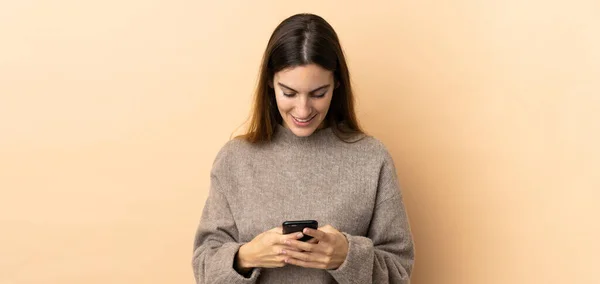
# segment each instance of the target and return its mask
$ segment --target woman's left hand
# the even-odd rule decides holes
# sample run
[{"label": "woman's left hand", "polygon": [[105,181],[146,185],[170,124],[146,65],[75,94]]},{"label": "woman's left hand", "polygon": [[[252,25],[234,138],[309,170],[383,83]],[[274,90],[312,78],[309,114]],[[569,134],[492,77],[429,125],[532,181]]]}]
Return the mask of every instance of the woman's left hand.
[{"label": "woman's left hand", "polygon": [[303,233],[314,238],[307,242],[295,240],[286,240],[288,245],[301,251],[283,251],[282,253],[289,256],[285,261],[289,264],[308,268],[329,269],[337,269],[345,260],[348,253],[349,242],[344,235],[332,226],[327,225],[316,230],[308,228],[304,229]]}]

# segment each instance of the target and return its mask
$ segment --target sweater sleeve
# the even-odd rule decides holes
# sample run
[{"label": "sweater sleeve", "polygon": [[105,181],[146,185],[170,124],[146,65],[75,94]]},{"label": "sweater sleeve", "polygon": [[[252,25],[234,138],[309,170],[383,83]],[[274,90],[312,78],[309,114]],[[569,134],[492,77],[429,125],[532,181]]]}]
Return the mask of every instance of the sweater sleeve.
[{"label": "sweater sleeve", "polygon": [[356,236],[344,233],[349,242],[349,250],[345,262],[336,270],[328,270],[338,283],[410,283],[410,277],[414,261],[414,247],[408,219],[402,199],[394,165],[388,153],[381,169],[378,190],[378,195],[367,236]]},{"label": "sweater sleeve", "polygon": [[213,175],[211,175],[211,186],[208,198],[205,204],[199,226],[196,233],[194,244],[193,260],[192,262],[196,283],[233,283],[237,284],[256,283],[260,272],[260,268],[254,268],[248,278],[243,276],[234,269],[234,261],[237,253],[242,243],[237,242],[238,236],[238,231],[228,203],[226,197],[220,190],[218,179]]}]

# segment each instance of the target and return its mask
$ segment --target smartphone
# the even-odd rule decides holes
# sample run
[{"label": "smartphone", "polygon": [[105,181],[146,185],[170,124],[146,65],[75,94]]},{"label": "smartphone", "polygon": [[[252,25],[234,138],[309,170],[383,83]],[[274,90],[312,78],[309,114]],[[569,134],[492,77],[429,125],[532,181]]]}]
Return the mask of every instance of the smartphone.
[{"label": "smartphone", "polygon": [[[315,220],[299,220],[295,221],[287,221],[283,222],[282,226],[283,230],[283,234],[288,234],[298,232],[302,232],[304,228],[307,228],[318,229],[318,222]],[[303,237],[298,240],[300,241],[307,241],[313,238],[312,236],[304,235]]]}]

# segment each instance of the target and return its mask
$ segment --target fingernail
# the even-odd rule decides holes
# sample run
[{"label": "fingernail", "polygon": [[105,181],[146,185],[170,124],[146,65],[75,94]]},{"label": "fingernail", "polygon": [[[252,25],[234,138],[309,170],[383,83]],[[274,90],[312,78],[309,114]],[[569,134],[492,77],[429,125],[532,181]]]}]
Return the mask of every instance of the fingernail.
[{"label": "fingernail", "polygon": [[298,233],[297,236],[299,238],[303,237],[303,234],[302,233]]},{"label": "fingernail", "polygon": [[306,228],[304,229],[304,233],[306,233],[310,231],[308,230],[310,229]]},{"label": "fingernail", "polygon": [[290,241],[289,240],[285,240],[284,243],[286,244],[290,244]]},{"label": "fingernail", "polygon": [[286,264],[287,262],[288,264],[289,259],[287,258],[284,260]]},{"label": "fingernail", "polygon": [[282,254],[286,254],[287,252],[284,250],[281,251]]}]

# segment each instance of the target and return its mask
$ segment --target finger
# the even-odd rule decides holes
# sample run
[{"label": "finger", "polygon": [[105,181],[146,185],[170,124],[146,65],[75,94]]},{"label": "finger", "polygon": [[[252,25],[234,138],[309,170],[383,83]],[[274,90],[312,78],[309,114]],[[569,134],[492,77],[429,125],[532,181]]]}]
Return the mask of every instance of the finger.
[{"label": "finger", "polygon": [[315,258],[314,255],[310,254],[310,253],[294,251],[288,251],[284,250],[283,253],[283,254],[287,255],[292,258],[306,262],[315,262]]},{"label": "finger", "polygon": [[322,263],[312,262],[308,262],[290,257],[285,260],[286,263],[289,264],[302,267],[311,268],[322,269],[326,269],[326,264]]},{"label": "finger", "polygon": [[329,234],[323,231],[309,228],[304,228],[303,233],[307,235],[311,236],[319,240],[320,241],[329,241],[330,239]]},{"label": "finger", "polygon": [[284,261],[289,257],[285,255],[278,255],[271,258],[262,265],[259,267],[273,268],[286,266],[284,265],[288,264]]},{"label": "finger", "polygon": [[284,250],[285,251],[301,251],[298,249],[290,246],[284,245],[274,245],[273,248],[274,253],[277,254],[285,254]]},{"label": "finger", "polygon": [[280,244],[286,244],[286,241],[289,240],[296,240],[301,238],[305,235],[297,231],[297,233],[292,233],[285,235],[280,236],[279,241]]},{"label": "finger", "polygon": [[320,241],[318,239],[314,238],[311,239],[306,242],[312,244],[316,244]]},{"label": "finger", "polygon": [[306,262],[311,262],[326,263],[326,259],[327,258],[322,255],[315,253],[302,252],[294,251],[289,251],[285,250],[284,249],[283,254],[290,256],[292,258]]},{"label": "finger", "polygon": [[296,248],[302,251],[311,252],[316,250],[317,246],[316,244],[313,244],[296,240],[286,240],[284,244],[294,248]]}]

